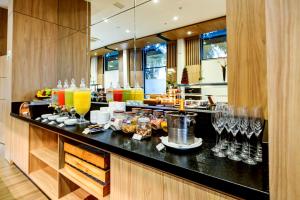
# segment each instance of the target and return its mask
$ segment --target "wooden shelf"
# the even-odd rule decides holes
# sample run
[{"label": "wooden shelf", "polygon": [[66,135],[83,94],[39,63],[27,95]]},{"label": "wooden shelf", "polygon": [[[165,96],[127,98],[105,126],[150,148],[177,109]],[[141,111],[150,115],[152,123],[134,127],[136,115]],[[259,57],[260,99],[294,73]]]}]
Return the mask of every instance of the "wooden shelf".
[{"label": "wooden shelf", "polygon": [[30,151],[30,153],[54,169],[58,171],[58,163],[59,157],[58,153],[57,148],[48,148],[45,147],[36,149]]},{"label": "wooden shelf", "polygon": [[81,188],[78,188],[78,189],[66,195],[59,199],[62,200],[80,200],[87,199],[90,195],[90,194],[86,192],[86,191]]},{"label": "wooden shelf", "polygon": [[39,187],[52,199],[58,199],[58,189],[57,172],[52,169],[53,168],[47,167],[30,173],[29,176],[37,185]]},{"label": "wooden shelf", "polygon": [[103,186],[96,182],[91,179],[85,175],[73,168],[67,165],[66,164],[64,168],[59,170],[59,174],[60,173],[68,179],[86,191],[95,197],[99,199],[107,200],[109,199],[109,195],[104,195],[108,192],[109,194],[109,185],[105,186]]}]

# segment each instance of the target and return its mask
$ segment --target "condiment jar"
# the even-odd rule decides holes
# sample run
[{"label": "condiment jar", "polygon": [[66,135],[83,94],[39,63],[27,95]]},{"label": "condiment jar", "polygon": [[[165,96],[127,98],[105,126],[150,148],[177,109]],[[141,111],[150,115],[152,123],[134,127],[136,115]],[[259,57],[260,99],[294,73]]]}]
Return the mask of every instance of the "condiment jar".
[{"label": "condiment jar", "polygon": [[122,111],[116,110],[113,113],[113,117],[111,121],[112,121],[112,128],[116,130],[121,130],[122,123],[125,118],[125,114],[124,113],[126,112]]},{"label": "condiment jar", "polygon": [[138,124],[136,130],[136,134],[138,134],[142,136],[143,138],[147,137],[151,137],[152,133],[152,132],[151,126],[150,119],[146,117],[142,117],[138,119]]},{"label": "condiment jar", "polygon": [[137,124],[138,120],[141,116],[142,115],[141,108],[132,108],[132,112],[135,114],[132,120],[134,124]]},{"label": "condiment jar", "polygon": [[161,129],[161,121],[162,123],[165,119],[163,110],[154,110],[153,113],[151,120],[151,123],[152,129],[157,130]]},{"label": "condiment jar", "polygon": [[152,117],[152,110],[150,109],[142,109],[142,116],[145,117],[149,118],[150,120]]},{"label": "condiment jar", "polygon": [[124,133],[129,134],[134,134],[136,131],[136,125],[137,125],[135,121],[133,120],[135,116],[135,113],[131,112],[126,112],[125,114],[125,118],[122,122],[122,126],[121,129]]}]

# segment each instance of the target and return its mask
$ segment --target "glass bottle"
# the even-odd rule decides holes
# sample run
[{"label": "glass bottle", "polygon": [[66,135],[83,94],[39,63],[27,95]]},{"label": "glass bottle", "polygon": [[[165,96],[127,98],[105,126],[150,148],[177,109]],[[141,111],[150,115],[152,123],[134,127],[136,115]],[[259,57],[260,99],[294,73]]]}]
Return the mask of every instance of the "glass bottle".
[{"label": "glass bottle", "polygon": [[84,119],[85,114],[90,110],[91,104],[91,91],[90,89],[86,87],[84,79],[81,80],[80,88],[76,89],[73,96],[74,107],[76,111],[76,113],[80,115],[80,119],[78,120],[78,124],[80,124],[87,123],[88,121]]}]

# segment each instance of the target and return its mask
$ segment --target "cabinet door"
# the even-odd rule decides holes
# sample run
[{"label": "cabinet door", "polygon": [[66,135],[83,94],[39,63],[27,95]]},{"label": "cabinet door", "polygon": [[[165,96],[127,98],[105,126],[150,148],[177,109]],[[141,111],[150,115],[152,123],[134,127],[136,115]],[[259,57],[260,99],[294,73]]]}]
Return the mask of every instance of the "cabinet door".
[{"label": "cabinet door", "polygon": [[28,174],[29,158],[29,125],[28,123],[15,118],[11,118],[11,158],[14,163],[25,173]]},{"label": "cabinet door", "polygon": [[163,200],[163,178],[162,173],[158,171],[151,168],[123,158],[115,155],[111,155],[111,189],[110,200],[120,200],[118,199],[126,200]]},{"label": "cabinet door", "polygon": [[234,200],[235,198],[222,194],[202,186],[198,185],[192,183],[176,177],[170,175],[164,174],[164,200],[180,200],[184,199],[193,200]]}]

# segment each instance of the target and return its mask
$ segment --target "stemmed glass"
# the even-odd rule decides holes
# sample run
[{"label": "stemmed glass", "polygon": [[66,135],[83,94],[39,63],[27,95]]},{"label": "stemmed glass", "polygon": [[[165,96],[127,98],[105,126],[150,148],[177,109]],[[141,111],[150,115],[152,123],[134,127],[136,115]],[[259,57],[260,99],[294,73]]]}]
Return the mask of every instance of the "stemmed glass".
[{"label": "stemmed glass", "polygon": [[251,121],[250,125],[254,133],[257,138],[257,144],[255,158],[254,156],[255,161],[260,162],[262,162],[262,148],[260,139],[260,135],[263,129],[264,124],[264,120],[261,107],[257,107],[253,108],[253,117]]},{"label": "stemmed glass", "polygon": [[255,165],[257,164],[255,160],[251,158],[251,146],[250,142],[251,136],[252,136],[254,132],[251,125],[253,122],[253,118],[254,117],[250,116],[250,124],[247,128],[246,133],[245,131],[248,141],[248,155],[246,159],[242,161],[245,162],[247,164],[251,165]]},{"label": "stemmed glass", "polygon": [[234,143],[233,144],[233,153],[227,157],[230,159],[236,161],[241,161],[241,158],[237,155],[236,151],[237,145],[237,141],[236,136],[239,131],[240,121],[240,119],[238,115],[237,114],[236,108],[233,107],[229,114],[229,118],[228,121],[231,131],[231,132],[233,136]]},{"label": "stemmed glass", "polygon": [[248,150],[247,141],[245,141],[246,137],[246,132],[248,127],[250,123],[249,122],[249,115],[247,107],[241,107],[238,109],[238,113],[240,117],[240,124],[239,129],[241,133],[242,137],[242,147],[240,156],[245,159],[247,158],[248,154],[247,155]]},{"label": "stemmed glass", "polygon": [[216,134],[216,145],[211,149],[214,153],[215,152],[219,151],[218,140],[218,133],[217,118],[217,113],[218,113],[216,110],[215,112],[211,114],[211,122],[213,126],[214,130],[215,128]]},{"label": "stemmed glass", "polygon": [[224,131],[225,126],[225,122],[222,111],[220,111],[216,113],[216,121],[217,131],[219,135],[219,141],[218,148],[219,146],[217,153],[216,151],[214,155],[218,157],[226,157],[225,153],[224,152],[221,147],[222,143],[221,136],[223,129]]}]

